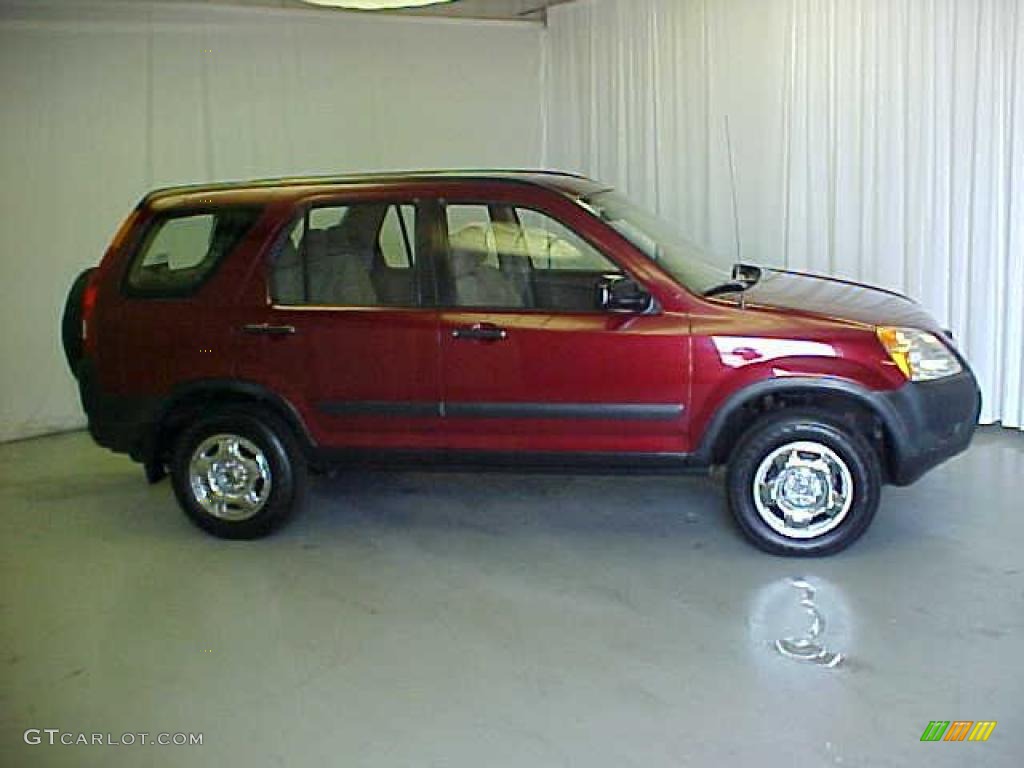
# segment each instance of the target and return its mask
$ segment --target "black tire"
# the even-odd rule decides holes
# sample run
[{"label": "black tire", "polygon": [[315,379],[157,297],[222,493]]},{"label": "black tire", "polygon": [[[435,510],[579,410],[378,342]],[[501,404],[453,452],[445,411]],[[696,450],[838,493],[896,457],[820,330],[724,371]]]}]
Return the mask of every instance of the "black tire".
[{"label": "black tire", "polygon": [[81,303],[84,292],[90,277],[96,268],[89,268],[80,273],[73,283],[69,291],[63,311],[61,327],[62,344],[68,364],[73,375],[78,376],[77,370],[83,354]]},{"label": "black tire", "polygon": [[[307,469],[301,451],[291,430],[276,417],[259,409],[246,406],[230,406],[207,416],[182,432],[175,443],[171,466],[172,485],[179,503],[186,515],[200,528],[218,537],[229,539],[253,539],[265,536],[283,526],[302,505],[307,482]],[[190,466],[194,453],[207,439],[219,435],[231,435],[243,438],[261,451],[269,471],[269,493],[259,510],[243,519],[225,519],[208,511],[197,497],[191,483]]]},{"label": "black tire", "polygon": [[[801,410],[782,412],[763,418],[747,431],[734,451],[728,467],[726,485],[729,506],[740,529],[753,544],[767,553],[788,556],[824,556],[840,552],[858,539],[869,526],[879,506],[882,483],[882,475],[878,454],[861,434],[823,411]],[[773,452],[795,442],[811,442],[826,447],[844,464],[852,481],[852,501],[838,525],[812,538],[795,538],[776,530],[759,512],[754,489],[758,468]],[[829,477],[841,476],[840,469]],[[776,524],[786,527],[779,518]],[[827,524],[827,516],[819,519]]]}]

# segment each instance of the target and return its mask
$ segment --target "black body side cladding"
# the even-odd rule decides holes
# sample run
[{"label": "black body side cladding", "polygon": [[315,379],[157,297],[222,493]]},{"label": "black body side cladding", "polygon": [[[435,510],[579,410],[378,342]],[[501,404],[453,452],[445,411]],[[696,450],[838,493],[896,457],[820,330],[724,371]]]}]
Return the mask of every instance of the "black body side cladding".
[{"label": "black body side cladding", "polygon": [[[846,380],[825,378],[773,379],[756,384],[735,394],[719,410],[708,427],[698,450],[692,454],[658,454],[604,453],[582,454],[434,451],[356,451],[324,449],[316,445],[296,409],[276,395],[250,382],[227,380],[202,381],[184,386],[167,399],[107,396],[97,388],[92,363],[83,360],[77,371],[82,402],[89,417],[89,430],[96,442],[114,451],[130,454],[134,460],[149,464],[158,461],[160,430],[166,416],[179,404],[192,397],[241,396],[264,403],[289,422],[309,459],[319,466],[341,464],[374,467],[414,466],[423,467],[509,468],[524,471],[552,471],[567,470],[704,471],[712,465],[716,441],[732,415],[751,401],[771,394],[832,392],[856,399],[879,418],[884,427],[889,447],[888,479],[896,485],[909,485],[930,469],[968,448],[980,415],[981,398],[977,383],[969,369],[954,377],[932,382],[911,383],[891,392],[873,392]],[[658,421],[679,417],[683,406],[619,404],[542,404],[520,403],[486,404],[396,403],[322,403],[320,410],[337,415],[380,414],[433,417],[443,415],[454,418],[548,418]]]}]

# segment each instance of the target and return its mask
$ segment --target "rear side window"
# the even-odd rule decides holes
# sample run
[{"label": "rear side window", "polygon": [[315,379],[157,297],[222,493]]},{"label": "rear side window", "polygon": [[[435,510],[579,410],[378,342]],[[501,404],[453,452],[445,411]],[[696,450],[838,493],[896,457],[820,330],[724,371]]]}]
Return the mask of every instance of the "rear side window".
[{"label": "rear side window", "polygon": [[231,252],[251,229],[262,211],[258,208],[227,208],[209,212],[161,216],[152,223],[130,267],[127,282],[129,293],[155,297],[172,297],[188,295],[195,291],[227,254]]},{"label": "rear side window", "polygon": [[394,202],[374,202],[321,206],[310,209],[281,241],[272,255],[270,277],[270,298],[278,306],[363,307],[417,307],[419,303],[415,237],[417,229],[415,205]]}]

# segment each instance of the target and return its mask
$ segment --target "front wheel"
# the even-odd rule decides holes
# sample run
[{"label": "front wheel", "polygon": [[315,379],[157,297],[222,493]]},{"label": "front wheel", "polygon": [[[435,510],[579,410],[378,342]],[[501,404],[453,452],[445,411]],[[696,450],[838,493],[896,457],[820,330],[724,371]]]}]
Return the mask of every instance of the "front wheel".
[{"label": "front wheel", "polygon": [[196,525],[219,537],[234,539],[252,539],[266,535],[285,523],[300,504],[305,485],[306,471],[301,454],[291,433],[285,425],[271,415],[245,407],[232,407],[206,417],[184,431],[176,442],[171,468],[174,491],[183,510]]},{"label": "front wheel", "polygon": [[797,556],[829,555],[845,549],[864,533],[878,509],[882,482],[878,454],[862,435],[821,411],[781,412],[757,422],[743,438],[733,455],[728,468],[727,491],[730,507],[741,530],[757,547],[774,554]]}]

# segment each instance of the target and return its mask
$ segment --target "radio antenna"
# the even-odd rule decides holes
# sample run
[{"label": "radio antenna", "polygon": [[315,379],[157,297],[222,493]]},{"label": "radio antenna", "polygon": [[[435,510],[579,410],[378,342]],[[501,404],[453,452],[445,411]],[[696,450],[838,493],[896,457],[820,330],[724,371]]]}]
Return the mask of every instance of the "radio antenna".
[{"label": "radio antenna", "polygon": [[724,119],[724,125],[729,164],[731,200],[736,253],[736,265],[742,264],[742,250],[740,234],[740,224],[735,161],[730,126],[729,116],[725,114]]}]

